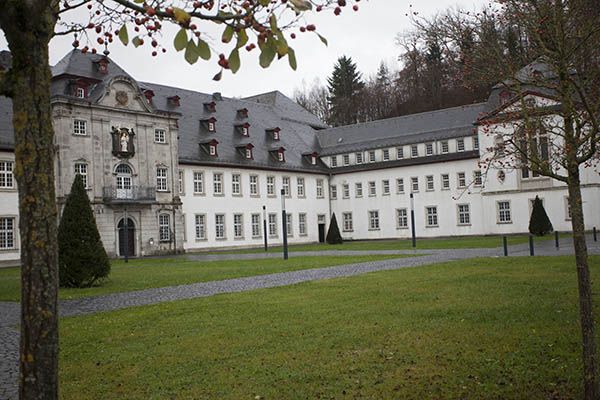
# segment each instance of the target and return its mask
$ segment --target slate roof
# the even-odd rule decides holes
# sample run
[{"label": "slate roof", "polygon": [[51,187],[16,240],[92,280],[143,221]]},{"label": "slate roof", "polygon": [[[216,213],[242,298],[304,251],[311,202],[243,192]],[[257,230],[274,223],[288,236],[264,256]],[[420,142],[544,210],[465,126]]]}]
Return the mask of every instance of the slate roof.
[{"label": "slate roof", "polygon": [[289,121],[308,125],[316,129],[321,129],[329,127],[321,121],[313,114],[308,111],[294,101],[278,91],[273,91],[244,98],[243,100],[247,100],[259,103],[271,105],[282,119]]},{"label": "slate roof", "polygon": [[487,103],[477,103],[477,104],[462,106],[369,122],[327,129],[317,132],[317,136],[320,147],[319,155],[325,155],[338,154],[377,148],[427,142],[437,140],[470,136],[475,134],[474,122],[485,109]]}]

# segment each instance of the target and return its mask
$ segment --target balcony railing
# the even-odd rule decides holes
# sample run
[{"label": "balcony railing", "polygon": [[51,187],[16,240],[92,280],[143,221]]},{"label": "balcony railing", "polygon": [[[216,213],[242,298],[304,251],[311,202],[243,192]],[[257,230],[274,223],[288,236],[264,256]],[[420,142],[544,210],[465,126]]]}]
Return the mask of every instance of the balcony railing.
[{"label": "balcony railing", "polygon": [[156,201],[156,192],[155,187],[139,186],[132,186],[131,188],[125,189],[118,188],[113,186],[103,188],[103,198],[106,203],[147,203]]}]

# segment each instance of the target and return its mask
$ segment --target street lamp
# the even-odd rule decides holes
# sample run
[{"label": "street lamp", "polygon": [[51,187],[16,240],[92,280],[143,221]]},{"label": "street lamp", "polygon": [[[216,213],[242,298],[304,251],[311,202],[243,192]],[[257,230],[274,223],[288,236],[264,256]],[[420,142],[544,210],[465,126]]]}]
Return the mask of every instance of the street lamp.
[{"label": "street lamp", "polygon": [[281,188],[282,211],[282,222],[283,244],[283,254],[284,260],[288,260],[288,254],[287,231],[287,219],[285,205],[285,190]]},{"label": "street lamp", "polygon": [[412,241],[412,247],[415,248],[416,246],[416,231],[415,222],[414,201],[414,197],[413,193],[410,193],[410,199],[411,217],[411,221]]},{"label": "street lamp", "polygon": [[264,205],[262,206],[263,212],[263,227],[264,247],[264,251],[267,252],[268,250],[267,228],[267,221],[266,206]]}]

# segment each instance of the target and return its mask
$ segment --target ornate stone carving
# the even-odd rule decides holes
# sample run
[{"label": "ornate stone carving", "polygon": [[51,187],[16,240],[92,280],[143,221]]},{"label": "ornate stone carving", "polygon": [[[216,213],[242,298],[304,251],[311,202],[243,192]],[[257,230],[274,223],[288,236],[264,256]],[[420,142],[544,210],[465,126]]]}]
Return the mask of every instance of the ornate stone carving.
[{"label": "ornate stone carving", "polygon": [[128,104],[129,100],[128,93],[125,91],[117,91],[115,97],[115,98],[119,105],[125,106]]},{"label": "ornate stone carving", "polygon": [[134,142],[133,139],[135,135],[133,129],[112,127],[112,131],[111,133],[112,137],[113,151],[112,151],[114,155],[120,158],[129,158],[134,156],[135,152]]}]

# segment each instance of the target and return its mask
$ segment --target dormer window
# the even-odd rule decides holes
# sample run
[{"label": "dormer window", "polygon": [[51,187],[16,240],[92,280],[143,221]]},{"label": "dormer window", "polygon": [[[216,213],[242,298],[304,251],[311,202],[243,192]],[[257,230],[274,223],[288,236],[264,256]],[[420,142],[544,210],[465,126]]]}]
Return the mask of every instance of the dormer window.
[{"label": "dormer window", "polygon": [[279,148],[271,150],[270,152],[275,159],[279,162],[285,162],[285,148],[281,147],[279,147]]},{"label": "dormer window", "polygon": [[167,98],[168,104],[169,106],[174,107],[179,107],[180,105],[180,98],[178,95],[174,95]]},{"label": "dormer window", "polygon": [[107,74],[108,72],[108,63],[109,63],[108,59],[104,58],[101,58],[95,62],[96,68],[97,71],[102,74]]},{"label": "dormer window", "polygon": [[270,136],[272,140],[280,141],[280,128],[278,127],[275,128],[269,129],[266,130],[268,135]]},{"label": "dormer window", "polygon": [[244,108],[237,110],[237,114],[238,118],[243,119],[248,118],[248,110],[247,108]]},{"label": "dormer window", "polygon": [[217,157],[218,156],[217,147],[219,143],[216,139],[212,139],[212,140],[200,144],[203,149],[207,152],[209,156],[213,157]]},{"label": "dormer window", "polygon": [[213,101],[211,102],[204,103],[204,109],[208,112],[212,113],[216,112],[216,103]]},{"label": "dormer window", "polygon": [[241,135],[247,137],[249,136],[249,129],[250,125],[249,123],[246,123],[242,124],[236,125],[236,128]]},{"label": "dormer window", "polygon": [[216,125],[217,119],[213,117],[210,118],[205,120],[201,120],[201,124],[206,131],[209,132],[215,132],[216,130]]},{"label": "dormer window", "polygon": [[78,98],[82,98],[82,99],[86,97],[86,93],[85,88],[81,87],[77,87],[75,91],[75,96]]},{"label": "dormer window", "polygon": [[311,165],[317,165],[318,153],[314,152],[311,153],[302,154],[306,159]]},{"label": "dormer window", "polygon": [[512,96],[509,90],[502,90],[499,95],[501,105],[507,104],[510,100]]},{"label": "dormer window", "polygon": [[249,159],[253,159],[253,150],[254,146],[250,143],[247,143],[249,144],[238,146],[237,147],[237,148],[240,153],[244,158]]},{"label": "dormer window", "polygon": [[152,90],[148,89],[144,90],[144,95],[146,98],[148,102],[148,103],[152,103],[152,100],[155,95],[155,94]]}]

